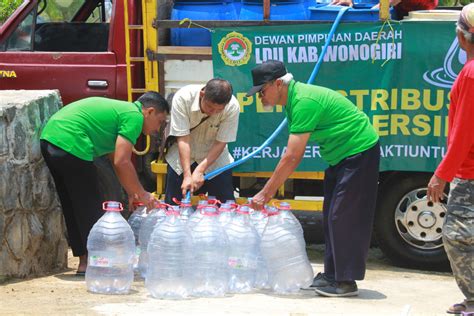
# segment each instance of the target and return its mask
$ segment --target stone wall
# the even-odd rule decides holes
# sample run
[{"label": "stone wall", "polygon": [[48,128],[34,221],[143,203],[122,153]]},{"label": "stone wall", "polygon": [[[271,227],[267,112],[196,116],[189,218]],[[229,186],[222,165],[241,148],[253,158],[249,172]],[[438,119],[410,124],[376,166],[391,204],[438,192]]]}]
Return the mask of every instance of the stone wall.
[{"label": "stone wall", "polygon": [[0,92],[0,279],[9,276],[22,277],[46,274],[67,267],[67,245],[64,221],[58,200],[53,181],[41,155],[39,143],[41,128],[51,115],[57,111],[61,105],[60,97],[57,91],[48,90],[44,91],[6,90]]}]

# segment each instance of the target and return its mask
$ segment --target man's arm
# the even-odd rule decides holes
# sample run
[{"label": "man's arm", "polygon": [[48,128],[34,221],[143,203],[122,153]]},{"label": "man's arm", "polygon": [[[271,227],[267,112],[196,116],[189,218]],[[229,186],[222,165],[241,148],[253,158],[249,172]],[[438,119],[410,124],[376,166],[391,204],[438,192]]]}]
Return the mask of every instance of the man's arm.
[{"label": "man's arm", "polygon": [[194,190],[199,189],[204,183],[204,174],[209,167],[215,162],[222,153],[228,143],[235,141],[237,134],[238,124],[240,111],[240,107],[236,98],[233,96],[231,100],[224,111],[224,115],[220,123],[216,137],[206,157],[197,167],[192,174]]},{"label": "man's arm", "polygon": [[[427,196],[428,200],[435,202],[439,201],[443,198],[445,186],[447,182],[451,182],[453,178],[460,168],[462,164],[468,156],[472,145],[474,142],[474,134],[472,131],[472,122],[474,118],[474,108],[471,103],[474,98],[474,89],[464,88],[459,92],[457,109],[454,116],[453,123],[450,129],[448,138],[449,142],[446,154],[437,168],[428,185]],[[465,79],[464,86],[469,87],[474,86],[474,79]]]},{"label": "man's arm", "polygon": [[271,177],[267,182],[263,189],[253,197],[252,204],[255,209],[261,209],[274,195],[278,189],[294,171],[299,164],[304,154],[308,140],[311,134],[309,133],[304,133],[300,134],[290,134],[288,141],[286,153],[282,157]]},{"label": "man's arm", "polygon": [[[474,98],[474,89],[464,88],[458,97],[458,104],[448,136],[449,142],[446,154],[443,158],[440,164],[436,170],[435,175],[444,180],[450,182],[459,170],[463,163],[469,155],[471,148],[474,143],[474,134],[472,131],[472,124],[474,117],[474,108],[472,105],[472,101]],[[465,85],[474,87],[474,79],[470,79]]]},{"label": "man's arm", "polygon": [[226,142],[221,142],[216,140],[211,147],[205,159],[197,166],[192,175],[193,190],[199,189],[204,183],[204,174],[208,167],[212,165],[221,154],[225,148],[227,144]]},{"label": "man's arm", "polygon": [[191,162],[191,148],[190,144],[191,136],[189,135],[177,137],[177,142],[180,162],[183,170],[183,181],[181,187],[183,196],[186,196],[186,191],[191,190],[191,194],[193,191],[192,183]]},{"label": "man's arm", "polygon": [[191,148],[190,144],[191,140],[190,131],[190,111],[192,99],[184,89],[180,89],[173,98],[171,110],[170,129],[170,135],[175,136],[177,140],[178,151],[180,162],[183,172],[183,181],[181,186],[183,197],[187,191],[192,189],[191,172]]},{"label": "man's arm", "polygon": [[130,201],[138,200],[146,205],[151,209],[154,205],[155,199],[150,193],[145,191],[143,187],[139,181],[138,176],[131,160],[133,144],[123,137],[119,135],[117,138],[115,146],[115,151],[113,155],[108,156],[112,158],[113,166],[121,184],[127,192]]}]

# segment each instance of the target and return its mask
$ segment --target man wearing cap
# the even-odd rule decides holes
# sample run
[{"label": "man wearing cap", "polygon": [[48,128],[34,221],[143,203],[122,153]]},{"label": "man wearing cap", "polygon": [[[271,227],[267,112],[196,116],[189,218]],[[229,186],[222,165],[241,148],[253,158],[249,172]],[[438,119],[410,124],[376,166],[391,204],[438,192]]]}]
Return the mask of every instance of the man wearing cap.
[{"label": "man wearing cap", "polygon": [[252,69],[253,86],[248,93],[249,97],[257,92],[265,108],[279,104],[284,106],[290,133],[286,150],[271,177],[261,191],[252,198],[254,208],[260,208],[272,198],[277,190],[294,171],[303,157],[308,140],[315,141],[320,147],[320,155],[329,165],[325,172],[324,189],[323,222],[325,235],[325,244],[324,273],[319,273],[314,279],[312,286],[319,295],[334,297],[358,295],[358,289],[355,280],[362,280],[365,275],[366,259],[371,237],[377,191],[380,152],[377,134],[366,115],[347,99],[335,91],[323,87],[296,82],[291,73],[287,73],[284,64],[278,61],[268,61]]},{"label": "man wearing cap", "polygon": [[222,201],[234,199],[232,177],[231,170],[225,171],[204,183],[204,174],[217,169],[231,163],[233,159],[228,150],[227,143],[235,141],[237,132],[240,107],[236,98],[232,95],[233,91],[230,83],[226,80],[216,78],[208,81],[206,85],[189,85],[182,88],[174,95],[172,102],[170,129],[170,135],[175,136],[178,142],[171,146],[165,158],[168,164],[167,173],[165,202],[172,204],[174,198],[180,200],[187,191],[194,193],[207,193]]},{"label": "man wearing cap", "polygon": [[474,283],[473,279],[474,247],[474,135],[472,124],[474,121],[474,4],[469,4],[462,9],[456,28],[458,41],[462,49],[466,51],[467,60],[451,89],[450,100],[447,147],[447,152],[428,184],[428,199],[438,203],[443,197],[446,182],[451,182],[447,208],[447,214],[443,229],[443,237],[444,247],[449,258],[454,276],[458,285],[465,297],[464,302],[455,304],[449,308],[447,312],[454,314],[463,312],[468,313],[474,313]]}]

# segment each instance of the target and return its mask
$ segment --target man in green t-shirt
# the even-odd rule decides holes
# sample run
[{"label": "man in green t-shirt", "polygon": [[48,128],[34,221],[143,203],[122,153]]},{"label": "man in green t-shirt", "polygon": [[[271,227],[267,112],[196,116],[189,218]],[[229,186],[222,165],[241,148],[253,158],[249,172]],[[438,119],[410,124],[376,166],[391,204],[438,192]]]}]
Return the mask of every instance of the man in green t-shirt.
[{"label": "man in green t-shirt", "polygon": [[139,181],[131,159],[133,147],[141,133],[148,135],[158,132],[169,112],[169,105],[161,95],[155,92],[146,92],[134,103],[98,97],[91,97],[74,102],[62,108],[49,119],[41,134],[41,151],[55,183],[65,219],[69,242],[74,256],[79,257],[78,275],[83,275],[87,266],[87,239],[91,228],[103,214],[101,206],[102,201],[97,170],[93,162],[94,158],[108,154],[119,180],[129,197],[129,203],[140,202],[150,207],[154,205],[155,199],[153,195],[145,190]]},{"label": "man in green t-shirt", "polygon": [[288,73],[283,63],[278,61],[268,61],[252,69],[253,86],[246,95],[250,96],[258,93],[264,107],[272,107],[278,104],[285,106],[290,134],[286,150],[271,177],[262,190],[255,195],[252,200],[253,207],[259,209],[273,197],[278,189],[298,166],[304,154],[308,140],[314,141],[319,145],[321,157],[330,165],[325,171],[324,190],[323,220],[325,239],[324,273],[318,273],[311,285],[319,295],[335,297],[342,296],[354,296],[359,293],[355,280],[362,280],[365,275],[365,265],[371,237],[377,191],[380,152],[377,133],[370,123],[368,117],[346,98],[337,92],[326,88],[302,83],[294,81],[292,74]]}]

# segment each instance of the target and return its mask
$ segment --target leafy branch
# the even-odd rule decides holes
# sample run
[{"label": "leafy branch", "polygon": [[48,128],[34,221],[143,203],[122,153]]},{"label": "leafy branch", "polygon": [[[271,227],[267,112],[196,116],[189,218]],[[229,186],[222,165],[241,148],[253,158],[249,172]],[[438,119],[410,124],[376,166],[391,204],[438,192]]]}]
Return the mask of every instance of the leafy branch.
[{"label": "leafy branch", "polygon": [[23,2],[23,0],[0,0],[0,25],[4,23],[8,18]]}]

